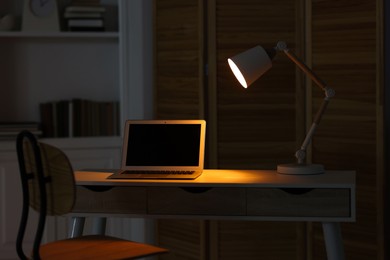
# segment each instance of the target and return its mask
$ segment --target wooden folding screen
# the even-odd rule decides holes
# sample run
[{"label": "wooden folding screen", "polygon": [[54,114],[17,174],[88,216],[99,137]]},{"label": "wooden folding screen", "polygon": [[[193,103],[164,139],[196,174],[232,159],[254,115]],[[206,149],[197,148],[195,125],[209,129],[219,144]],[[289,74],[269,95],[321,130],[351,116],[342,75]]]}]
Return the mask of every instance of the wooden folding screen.
[{"label": "wooden folding screen", "polygon": [[[217,123],[216,129],[217,149],[217,164],[218,168],[275,169],[276,164],[295,161],[294,154],[298,144],[299,127],[303,131],[303,125],[298,126],[296,113],[298,105],[296,101],[302,99],[302,81],[296,75],[295,65],[283,55],[277,56],[273,68],[269,72],[247,89],[242,88],[232,74],[227,63],[227,58],[240,52],[260,44],[266,48],[273,48],[279,40],[286,41],[290,47],[300,53],[301,31],[299,21],[301,15],[298,1],[285,0],[281,1],[255,0],[215,1],[215,6],[209,8],[209,18],[215,20],[215,50],[209,48],[210,60],[217,60],[214,68],[216,72],[216,86],[210,86],[216,89],[215,98],[209,108],[209,113],[215,113],[213,118]],[[255,259],[261,257],[265,259],[302,259],[305,253],[305,230],[303,224],[280,222],[263,222],[220,221],[211,223],[213,232],[211,251],[212,255],[211,259]],[[284,250],[274,250],[281,247]]]},{"label": "wooden folding screen", "polygon": [[[342,224],[343,235],[346,249],[346,259],[362,260],[367,259],[383,259],[384,246],[383,235],[383,180],[384,176],[383,167],[383,141],[382,132],[383,126],[382,109],[383,87],[381,70],[383,55],[381,48],[382,35],[380,29],[382,27],[380,1],[365,0],[355,1],[326,1],[314,0],[312,4],[311,57],[314,70],[323,77],[329,85],[335,89],[336,95],[332,101],[316,136],[313,141],[313,161],[324,163],[328,169],[353,169],[357,171],[357,223]],[[314,229],[313,252],[313,259],[325,259],[322,242],[322,233],[318,226]],[[314,110],[323,95],[317,91],[313,91],[312,103]]]},{"label": "wooden folding screen", "polygon": [[[380,35],[381,17],[379,13],[381,3],[369,0],[350,1],[290,0],[271,1],[267,0],[155,0],[155,98],[156,118],[165,119],[203,118],[207,120],[207,166],[221,168],[271,169],[280,163],[294,161],[294,153],[301,143],[304,133],[324,95],[282,54],[277,55],[271,70],[247,90],[241,88],[230,71],[226,61],[228,57],[258,44],[270,49],[280,40],[286,41],[289,47],[309,64],[336,92],[336,97],[332,100],[316,135],[309,156],[314,162],[323,163],[327,169],[357,169],[357,223],[342,224],[347,259],[382,259],[384,243],[383,239],[382,184],[383,179],[382,112],[381,58]],[[303,223],[222,221],[159,220],[159,241],[173,251],[162,259],[284,259],[326,259],[320,224]]]},{"label": "wooden folding screen", "polygon": [[[204,100],[203,93],[204,63],[203,58],[203,18],[203,2],[196,0],[158,0],[154,1],[155,51],[155,116],[159,119],[194,119],[203,118],[203,104]],[[187,220],[158,220],[159,244],[169,246],[171,252],[160,259],[183,259],[194,260],[205,259],[204,249],[205,239],[201,221]]]}]

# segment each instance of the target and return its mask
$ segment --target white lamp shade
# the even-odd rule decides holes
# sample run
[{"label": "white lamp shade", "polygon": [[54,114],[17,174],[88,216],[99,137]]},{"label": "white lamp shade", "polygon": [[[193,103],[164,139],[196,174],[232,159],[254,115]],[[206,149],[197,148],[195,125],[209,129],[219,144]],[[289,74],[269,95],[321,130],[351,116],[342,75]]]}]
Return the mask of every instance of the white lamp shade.
[{"label": "white lamp shade", "polygon": [[247,88],[250,85],[272,67],[272,62],[269,56],[265,50],[261,46],[257,46],[235,56],[228,59],[229,65],[234,74],[243,87]]}]

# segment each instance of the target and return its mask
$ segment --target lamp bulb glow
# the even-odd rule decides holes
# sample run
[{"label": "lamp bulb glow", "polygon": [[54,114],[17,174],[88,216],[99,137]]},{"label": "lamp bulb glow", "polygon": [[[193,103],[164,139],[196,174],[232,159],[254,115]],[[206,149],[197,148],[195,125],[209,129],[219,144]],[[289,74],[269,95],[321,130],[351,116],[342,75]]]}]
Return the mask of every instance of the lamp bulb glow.
[{"label": "lamp bulb glow", "polygon": [[247,88],[247,84],[245,79],[239,68],[237,66],[231,59],[228,59],[228,62],[231,69],[237,79],[244,88]]}]

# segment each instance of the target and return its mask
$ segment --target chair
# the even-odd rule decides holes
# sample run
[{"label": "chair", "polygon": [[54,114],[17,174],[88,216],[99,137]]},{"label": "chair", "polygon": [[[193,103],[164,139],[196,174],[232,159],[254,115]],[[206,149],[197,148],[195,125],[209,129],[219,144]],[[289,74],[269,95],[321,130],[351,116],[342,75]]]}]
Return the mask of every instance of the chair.
[{"label": "chair", "polygon": [[41,244],[45,223],[46,215],[63,215],[71,211],[75,201],[76,187],[72,167],[66,155],[59,149],[50,145],[38,142],[34,135],[28,131],[21,131],[17,137],[17,151],[23,194],[23,203],[22,214],[17,238],[16,247],[18,255],[21,259],[30,259],[24,253],[22,246],[28,220],[29,209],[30,207],[39,212],[39,218],[34,241],[32,253],[32,259],[53,259],[57,260],[64,259],[133,259],[167,252],[168,250],[154,246],[102,235],[91,235],[57,241],[42,245]]}]

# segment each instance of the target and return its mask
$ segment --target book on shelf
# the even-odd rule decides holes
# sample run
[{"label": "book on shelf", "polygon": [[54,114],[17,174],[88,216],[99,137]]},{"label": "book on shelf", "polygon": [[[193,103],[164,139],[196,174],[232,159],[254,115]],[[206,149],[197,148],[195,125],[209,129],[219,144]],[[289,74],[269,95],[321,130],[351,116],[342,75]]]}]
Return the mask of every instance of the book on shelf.
[{"label": "book on shelf", "polygon": [[70,19],[92,19],[90,18],[99,19],[103,19],[103,14],[98,12],[80,12],[76,13],[72,12],[70,13],[66,13],[64,14],[64,18],[69,20]]},{"label": "book on shelf", "polygon": [[68,19],[67,24],[68,30],[71,31],[104,31],[104,24],[103,19]]},{"label": "book on shelf", "polygon": [[85,6],[83,5],[87,6],[90,5],[95,6],[99,6],[101,1],[102,0],[72,0],[70,4],[72,5],[76,5],[76,6],[80,5]]},{"label": "book on shelf", "polygon": [[72,19],[68,20],[68,26],[71,27],[79,26],[80,27],[103,27],[104,25],[103,20],[101,19]]},{"label": "book on shelf", "polygon": [[120,134],[119,127],[119,102],[115,101],[96,101],[81,99],[74,99],[72,100],[66,100],[42,103],[40,107],[43,133],[45,137],[74,137],[97,136],[116,136]]},{"label": "book on shelf", "polygon": [[85,12],[86,13],[90,12],[97,13],[102,13],[106,12],[106,7],[105,7],[101,5],[70,5],[65,8],[65,13],[81,13]]},{"label": "book on shelf", "polygon": [[106,7],[102,5],[95,1],[74,1],[71,5],[66,7],[63,15],[68,31],[105,31],[104,14],[106,11]]},{"label": "book on shelf", "polygon": [[39,137],[42,135],[42,131],[38,122],[32,122],[26,121],[28,122],[0,122],[0,139],[1,141],[6,140],[15,140],[17,135],[23,130],[27,130]]}]

